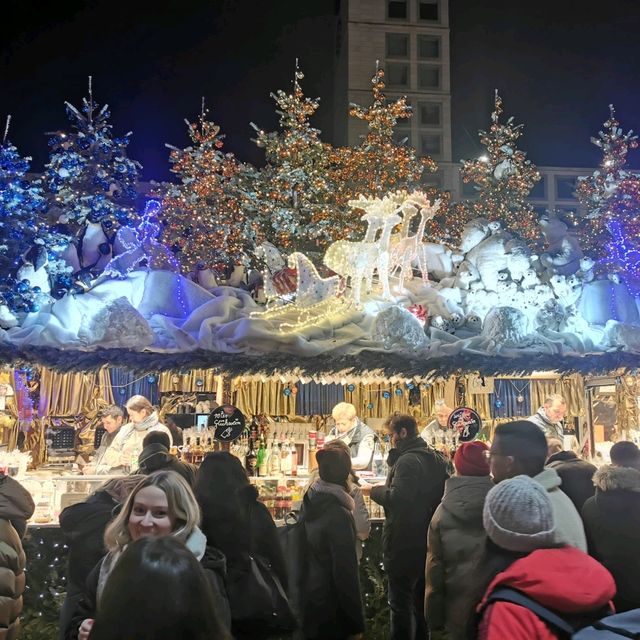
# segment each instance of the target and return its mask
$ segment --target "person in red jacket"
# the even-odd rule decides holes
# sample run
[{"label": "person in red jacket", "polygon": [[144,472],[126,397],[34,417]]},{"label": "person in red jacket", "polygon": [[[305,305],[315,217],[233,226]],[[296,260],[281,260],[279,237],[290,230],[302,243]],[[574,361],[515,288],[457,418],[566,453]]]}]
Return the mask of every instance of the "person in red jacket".
[{"label": "person in red jacket", "polygon": [[496,485],[487,495],[483,511],[483,522],[488,536],[495,548],[495,556],[501,556],[506,567],[493,578],[478,609],[482,614],[478,636],[479,640],[556,640],[559,636],[541,618],[524,606],[507,601],[491,601],[490,597],[494,590],[505,587],[515,590],[567,620],[581,626],[604,616],[616,590],[613,578],[605,567],[577,548],[554,544],[553,508],[546,490],[528,476],[520,475]]}]

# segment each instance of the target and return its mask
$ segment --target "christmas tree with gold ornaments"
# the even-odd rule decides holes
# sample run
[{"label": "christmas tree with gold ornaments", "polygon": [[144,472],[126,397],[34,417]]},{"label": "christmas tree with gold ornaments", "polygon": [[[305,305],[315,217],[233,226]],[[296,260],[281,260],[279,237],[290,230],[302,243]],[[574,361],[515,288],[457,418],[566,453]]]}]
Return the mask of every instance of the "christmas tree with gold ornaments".
[{"label": "christmas tree with gold ornaments", "polygon": [[259,169],[246,166],[240,176],[243,209],[249,221],[246,234],[258,244],[265,240],[286,251],[315,249],[324,247],[335,235],[333,224],[334,199],[332,186],[328,178],[328,167],[331,147],[320,139],[320,131],[311,126],[310,119],[318,109],[319,100],[305,97],[300,83],[304,76],[296,61],[292,92],[280,90],[270,96],[276,101],[279,118],[279,131],[268,132],[251,122],[258,135],[254,142],[265,151],[266,165]]},{"label": "christmas tree with gold ornaments", "polygon": [[505,122],[501,122],[502,109],[502,100],[496,90],[494,101],[494,109],[491,115],[491,124],[488,130],[479,132],[480,141],[486,151],[477,159],[461,161],[460,173],[464,184],[473,184],[477,192],[477,198],[456,203],[452,208],[452,214],[448,221],[448,239],[457,240],[465,223],[472,219],[480,217],[493,221],[500,221],[508,231],[527,241],[536,241],[539,237],[538,216],[527,199],[532,189],[541,177],[537,167],[526,157],[526,153],[517,147],[517,141],[521,137],[523,125],[515,125],[513,117],[509,117]]},{"label": "christmas tree with gold ornaments", "polygon": [[186,121],[192,145],[182,149],[167,145],[171,149],[170,158],[172,172],[179,176],[181,183],[169,188],[162,200],[163,242],[172,250],[178,259],[184,272],[189,272],[196,268],[211,268],[223,264],[239,264],[245,260],[246,243],[244,233],[244,218],[237,195],[236,182],[239,164],[233,154],[223,152],[223,136],[218,125],[207,118],[207,112],[203,105],[202,111],[196,122]]},{"label": "christmas tree with gold ornaments", "polygon": [[[348,231],[357,228],[359,211],[347,208],[347,203],[361,195],[380,197],[390,192],[404,189],[410,191],[420,186],[420,180],[424,171],[436,171],[438,165],[430,158],[420,158],[412,147],[397,143],[394,138],[397,122],[412,117],[412,110],[405,97],[389,102],[384,91],[386,87],[384,70],[376,64],[376,70],[371,80],[373,103],[366,108],[352,102],[349,115],[367,123],[367,133],[356,147],[342,147],[335,149],[332,155],[332,179],[335,184],[338,209],[343,212],[342,219],[337,221],[337,226]],[[426,195],[435,196],[435,192]]]}]

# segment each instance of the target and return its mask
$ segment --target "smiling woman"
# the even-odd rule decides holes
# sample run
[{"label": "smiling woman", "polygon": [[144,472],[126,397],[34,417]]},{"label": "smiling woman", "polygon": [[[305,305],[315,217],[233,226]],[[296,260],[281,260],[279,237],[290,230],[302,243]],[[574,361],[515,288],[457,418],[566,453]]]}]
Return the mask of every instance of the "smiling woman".
[{"label": "smiling woman", "polygon": [[123,552],[131,543],[144,538],[172,537],[184,543],[204,568],[214,592],[218,606],[217,616],[228,629],[230,622],[230,616],[224,583],[225,558],[220,551],[207,545],[206,538],[199,528],[201,514],[196,500],[187,482],[177,473],[170,471],[159,471],[146,477],[135,487],[118,515],[105,531],[105,543],[108,553],[94,568],[88,578],[83,597],[75,612],[71,623],[66,631],[66,638],[87,640],[91,632],[96,611],[104,589],[114,568],[118,563]]}]

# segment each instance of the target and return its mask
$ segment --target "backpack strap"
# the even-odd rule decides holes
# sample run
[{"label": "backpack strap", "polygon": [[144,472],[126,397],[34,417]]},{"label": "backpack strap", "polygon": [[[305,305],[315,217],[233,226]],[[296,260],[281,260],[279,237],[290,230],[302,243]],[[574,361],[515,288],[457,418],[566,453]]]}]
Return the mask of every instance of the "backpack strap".
[{"label": "backpack strap", "polygon": [[506,587],[499,587],[490,594],[484,604],[483,610],[490,604],[494,602],[509,602],[524,607],[536,615],[536,616],[556,629],[571,637],[575,630],[567,621],[551,610],[541,605],[518,590]]}]

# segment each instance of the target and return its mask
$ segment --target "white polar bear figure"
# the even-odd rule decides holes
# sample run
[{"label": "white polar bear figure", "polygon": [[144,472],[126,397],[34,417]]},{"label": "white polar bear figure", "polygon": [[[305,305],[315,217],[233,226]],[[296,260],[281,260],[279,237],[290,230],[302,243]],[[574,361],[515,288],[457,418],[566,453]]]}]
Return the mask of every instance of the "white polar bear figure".
[{"label": "white polar bear figure", "polygon": [[462,256],[456,256],[448,246],[435,243],[426,242],[420,244],[418,248],[428,273],[434,280],[439,281],[446,277],[452,276],[455,272],[456,265],[462,260]]},{"label": "white polar bear figure", "polygon": [[512,238],[511,234],[501,229],[501,223],[496,221],[487,223],[484,219],[476,219],[465,225],[462,235],[460,248],[466,254],[462,265],[468,264],[476,268],[485,289],[489,291],[497,291],[498,272],[510,267],[511,257],[506,250],[506,245]]},{"label": "white polar bear figure", "polygon": [[551,274],[570,275],[580,270],[580,262],[583,257],[583,252],[575,235],[569,232],[567,224],[554,215],[545,215],[538,221],[547,244],[546,250],[540,257],[540,264]]}]

